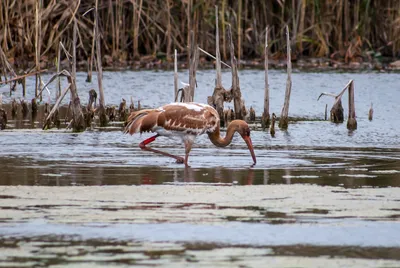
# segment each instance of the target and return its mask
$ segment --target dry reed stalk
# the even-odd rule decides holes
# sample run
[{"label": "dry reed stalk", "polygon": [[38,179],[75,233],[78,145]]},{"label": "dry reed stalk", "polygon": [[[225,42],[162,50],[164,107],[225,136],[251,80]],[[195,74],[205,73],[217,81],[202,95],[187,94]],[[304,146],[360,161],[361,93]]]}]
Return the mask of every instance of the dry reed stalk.
[{"label": "dry reed stalk", "polygon": [[174,55],[174,100],[176,103],[178,96],[178,70],[177,55],[177,51],[175,48]]},{"label": "dry reed stalk", "polygon": [[11,76],[17,77],[17,75],[16,73],[9,62],[3,50],[0,45],[0,60],[2,68],[3,76],[4,74],[5,81],[1,81],[0,79],[0,84],[6,83],[10,83],[10,97],[11,95],[13,93],[11,92],[16,90],[16,80],[14,79],[7,80],[7,76],[10,72]]},{"label": "dry reed stalk", "polygon": [[92,73],[93,69],[94,53],[95,46],[96,34],[96,20],[94,20],[93,25],[92,37],[91,50],[90,59],[89,57],[88,72],[86,82],[91,83],[92,81]]},{"label": "dry reed stalk", "polygon": [[219,34],[219,29],[218,10],[218,6],[215,6],[215,13],[216,19],[215,23],[216,27],[216,34],[215,32],[216,38],[216,62],[216,88],[223,88],[222,83],[221,63],[221,59],[219,41],[220,43]]},{"label": "dry reed stalk", "polygon": [[228,28],[228,37],[230,49],[231,59],[232,84],[231,89],[231,95],[232,93],[234,103],[235,119],[239,119],[243,120],[247,113],[242,97],[240,89],[240,85],[239,81],[238,70],[237,61],[234,52],[234,46],[232,36],[231,26],[229,23]]},{"label": "dry reed stalk", "polygon": [[[36,74],[35,87],[35,97],[38,97],[38,91],[40,91],[41,82],[40,69],[40,56],[41,36],[41,20],[39,15],[41,7],[41,0],[36,0],[35,3],[35,51],[35,55],[36,69],[38,72],[37,76]],[[40,96],[40,101],[42,98],[40,94]]]},{"label": "dry reed stalk", "polygon": [[74,19],[73,30],[73,45],[72,50],[73,48],[72,57],[72,61],[71,74],[73,79],[75,80],[76,78],[76,52],[77,34],[77,24],[76,19]]},{"label": "dry reed stalk", "polygon": [[215,13],[216,17],[215,21],[216,27],[216,39],[215,43],[216,49],[216,85],[213,92],[212,96],[208,97],[208,103],[216,109],[219,115],[220,119],[220,124],[223,128],[227,123],[228,119],[224,115],[224,102],[226,99],[227,93],[225,89],[223,88],[222,83],[221,62],[221,58],[219,44],[219,28],[218,23],[219,25],[218,12],[218,6],[215,6]]},{"label": "dry reed stalk", "polygon": [[167,17],[168,18],[167,29],[166,33],[167,37],[167,46],[166,51],[167,61],[170,61],[171,59],[171,54],[170,56],[171,50],[171,43],[172,38],[171,37],[172,33],[171,26],[171,11],[170,0],[167,0],[167,8],[168,12]]},{"label": "dry reed stalk", "polygon": [[134,8],[133,9],[133,58],[137,60],[140,58],[139,52],[138,47],[139,49],[139,40],[138,42],[139,36],[139,28],[141,19],[142,9],[143,0],[140,0],[139,7],[137,7],[136,0],[131,0],[131,4],[132,3]]},{"label": "dry reed stalk", "polygon": [[46,128],[47,130],[50,125],[50,120],[53,115],[58,109],[58,107],[61,102],[70,88],[71,86],[71,84],[68,84],[67,86],[62,92],[58,98],[52,109],[48,115],[45,120],[45,122],[42,129],[45,130]]},{"label": "dry reed stalk", "polygon": [[106,126],[108,122],[108,119],[106,115],[105,103],[104,92],[102,82],[103,75],[102,71],[101,52],[100,38],[98,14],[98,0],[96,0],[95,3],[95,19],[96,31],[95,29],[96,37],[96,50],[97,62],[96,60],[97,66],[97,77],[99,89],[99,111],[100,125],[102,126]]},{"label": "dry reed stalk", "polygon": [[226,42],[225,37],[226,37],[225,26],[226,25],[225,20],[225,16],[226,0],[222,0],[221,15],[222,33],[223,55],[224,60],[228,59],[227,58],[226,46]]},{"label": "dry reed stalk", "polygon": [[[57,73],[59,73],[61,68],[61,42],[58,43],[57,56]],[[61,94],[61,79],[62,78],[58,77],[56,95],[56,100]]]},{"label": "dry reed stalk", "polygon": [[187,44],[189,44],[188,53],[189,57],[188,58],[188,66],[190,66],[191,52],[191,34],[193,30],[192,27],[191,23],[192,13],[191,15],[192,11],[193,0],[188,0],[187,3],[187,11],[186,9],[187,15],[186,13],[187,19]]},{"label": "dry reed stalk", "polygon": [[242,0],[239,0],[238,3],[238,14],[237,19],[238,37],[238,67],[240,67],[241,54],[242,50],[242,27],[241,23],[242,17]]},{"label": "dry reed stalk", "polygon": [[[3,84],[5,84],[15,81],[25,78],[29,76],[36,75],[38,72],[39,71],[36,71],[22,75],[18,76],[15,76],[14,78],[4,81],[0,81],[0,85]],[[40,72],[44,72],[48,71],[48,69],[42,69]]]},{"label": "dry reed stalk", "polygon": [[185,96],[185,102],[193,102],[194,100],[194,93],[196,85],[196,73],[198,61],[198,54],[197,43],[195,40],[194,32],[192,30],[191,34],[190,51],[190,55],[189,76],[189,96]]},{"label": "dry reed stalk", "polygon": [[264,98],[264,110],[262,116],[262,125],[263,129],[268,128],[270,124],[269,102],[269,92],[268,71],[268,60],[269,55],[268,38],[269,27],[267,26],[265,30],[265,38],[264,57],[264,61],[265,77]]},{"label": "dry reed stalk", "polygon": [[286,27],[287,41],[287,75],[288,73],[286,84],[286,88],[284,104],[279,121],[279,122],[278,126],[282,129],[287,129],[288,127],[288,115],[290,99],[292,83],[291,76],[292,67],[291,60],[291,53],[290,42],[289,29],[287,25]]}]

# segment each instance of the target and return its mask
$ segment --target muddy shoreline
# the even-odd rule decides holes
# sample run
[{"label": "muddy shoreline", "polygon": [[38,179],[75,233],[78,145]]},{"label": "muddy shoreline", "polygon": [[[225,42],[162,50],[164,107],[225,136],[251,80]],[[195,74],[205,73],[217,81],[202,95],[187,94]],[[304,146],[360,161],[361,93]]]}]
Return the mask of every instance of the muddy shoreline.
[{"label": "muddy shoreline", "polygon": [[398,267],[400,254],[398,212],[400,188],[371,188],[340,190],[336,187],[309,185],[227,186],[184,185],[127,186],[52,187],[0,186],[1,211],[0,234],[0,265],[54,264],[93,267],[106,263],[114,265],[130,265],[134,264],[179,267],[192,264],[196,267],[205,265],[218,266],[245,265],[255,267],[270,261],[273,267],[301,266],[306,267],[322,264],[332,267]]}]

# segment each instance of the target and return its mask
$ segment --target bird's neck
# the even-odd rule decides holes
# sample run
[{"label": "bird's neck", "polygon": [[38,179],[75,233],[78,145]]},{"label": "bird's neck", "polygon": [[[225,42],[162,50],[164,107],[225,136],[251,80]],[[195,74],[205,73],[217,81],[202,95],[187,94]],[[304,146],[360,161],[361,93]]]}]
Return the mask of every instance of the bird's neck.
[{"label": "bird's neck", "polygon": [[234,134],[237,130],[237,126],[235,123],[235,121],[232,121],[230,125],[229,125],[227,129],[226,135],[225,137],[221,137],[220,134],[220,129],[218,126],[217,130],[212,133],[210,133],[208,134],[211,141],[215,146],[220,147],[224,147],[228,146],[231,142]]}]

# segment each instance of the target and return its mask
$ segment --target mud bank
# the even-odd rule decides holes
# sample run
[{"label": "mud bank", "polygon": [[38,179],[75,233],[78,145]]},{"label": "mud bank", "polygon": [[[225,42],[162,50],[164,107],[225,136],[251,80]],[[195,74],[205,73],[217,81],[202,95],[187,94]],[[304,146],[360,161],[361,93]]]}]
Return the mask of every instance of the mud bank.
[{"label": "mud bank", "polygon": [[400,243],[397,238],[400,234],[399,214],[400,188],[375,188],[345,189],[337,187],[305,185],[228,186],[192,185],[173,185],[137,186],[96,186],[58,187],[0,186],[0,211],[0,266],[15,265],[49,265],[93,267],[104,265],[141,265],[181,267],[185,266],[202,267],[208,266],[231,267],[259,267],[268,262],[270,267],[319,267],[323,265],[327,267],[398,267],[400,263]]},{"label": "mud bank", "polygon": [[[258,220],[271,218],[260,214],[260,210],[265,211],[282,213],[280,218],[292,222],[298,218],[316,216],[326,218],[356,218],[366,220],[392,220],[399,216],[398,210],[400,203],[400,188],[375,188],[345,189],[333,187],[323,187],[311,185],[281,185],[220,187],[222,186],[204,186],[200,185],[192,186],[157,185],[153,186],[125,186],[57,187],[1,186],[0,191],[3,217],[18,222],[44,218],[50,213],[52,217],[47,217],[48,222],[61,223],[110,222],[151,223],[158,222],[161,218],[169,222],[215,222],[226,221],[228,217]],[[91,210],[96,211],[102,211],[102,213],[90,213]]]}]

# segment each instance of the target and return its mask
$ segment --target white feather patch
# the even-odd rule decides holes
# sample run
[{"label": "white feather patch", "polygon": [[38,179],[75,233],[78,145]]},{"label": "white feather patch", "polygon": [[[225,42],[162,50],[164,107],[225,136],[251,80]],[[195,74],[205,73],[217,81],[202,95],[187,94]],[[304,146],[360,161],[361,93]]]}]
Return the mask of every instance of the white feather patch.
[{"label": "white feather patch", "polygon": [[196,103],[183,103],[179,102],[181,103],[175,103],[175,105],[181,106],[186,108],[190,110],[195,110],[193,111],[202,112],[200,111],[204,110],[205,106],[204,104]]}]

